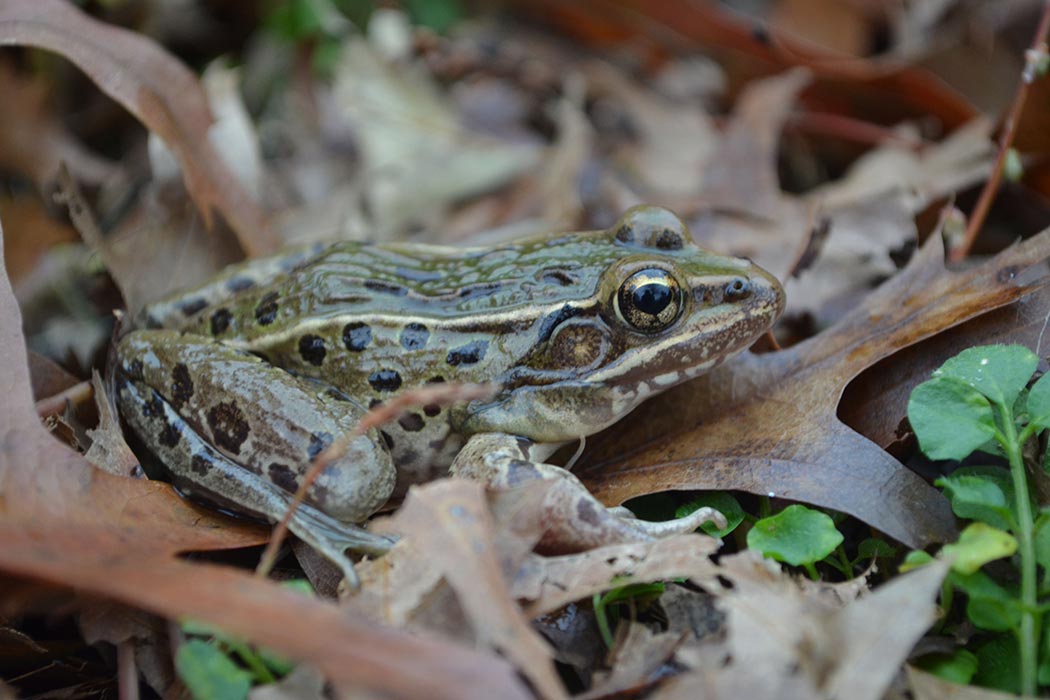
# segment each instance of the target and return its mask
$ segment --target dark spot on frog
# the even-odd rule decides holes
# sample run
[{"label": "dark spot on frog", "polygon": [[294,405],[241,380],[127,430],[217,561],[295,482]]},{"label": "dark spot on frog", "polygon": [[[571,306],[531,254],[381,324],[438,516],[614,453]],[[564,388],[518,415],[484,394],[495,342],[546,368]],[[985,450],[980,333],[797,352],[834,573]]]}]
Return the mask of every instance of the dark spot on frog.
[{"label": "dark spot on frog", "polygon": [[226,289],[232,293],[235,293],[243,291],[253,287],[255,283],[252,278],[244,276],[237,276],[230,279],[226,282]]},{"label": "dark spot on frog", "polygon": [[190,470],[194,473],[203,476],[209,472],[213,465],[212,461],[206,456],[199,454],[193,454],[190,463]]},{"label": "dark spot on frog", "polygon": [[299,343],[299,353],[303,360],[315,366],[322,366],[326,355],[326,350],[324,340],[316,335],[308,334],[301,337]]},{"label": "dark spot on frog", "polygon": [[448,440],[444,438],[432,440],[428,443],[428,448],[435,452],[438,452],[444,448]]},{"label": "dark spot on frog", "polygon": [[488,345],[488,341],[482,340],[476,340],[458,348],[450,350],[447,355],[446,360],[449,365],[456,366],[468,364],[474,364],[480,361],[484,358]]},{"label": "dark spot on frog", "polygon": [[581,310],[566,304],[547,315],[540,323],[538,338],[538,342],[545,342],[549,340],[555,328],[565,321],[579,314]]},{"label": "dark spot on frog", "polygon": [[144,381],[144,367],[143,362],[139,359],[134,359],[127,363],[126,364],[124,370],[127,377],[135,381]]},{"label": "dark spot on frog", "polygon": [[336,401],[343,402],[347,402],[351,401],[350,397],[345,394],[341,391],[333,387],[329,387],[325,392],[328,397]]},{"label": "dark spot on frog", "polygon": [[175,365],[172,370],[171,405],[177,410],[191,398],[193,394],[194,388],[187,365],[180,362]]},{"label": "dark spot on frog", "polygon": [[165,420],[158,436],[158,443],[165,447],[173,448],[177,445],[181,437],[181,430],[173,424]]},{"label": "dark spot on frog", "polygon": [[580,520],[585,523],[596,527],[600,525],[601,521],[600,515],[595,505],[586,499],[582,499],[577,502],[577,514]]},{"label": "dark spot on frog", "polygon": [[373,291],[398,296],[403,296],[407,294],[407,289],[403,286],[376,280],[367,280],[364,284],[365,287]]},{"label": "dark spot on frog", "polygon": [[373,410],[383,406],[383,401],[379,399],[372,399],[369,403],[368,410]]},{"label": "dark spot on frog", "polygon": [[398,420],[398,424],[407,432],[417,432],[423,429],[425,422],[420,414],[408,412],[401,415]]},{"label": "dark spot on frog", "polygon": [[217,336],[223,334],[228,330],[232,318],[232,314],[228,308],[221,308],[213,312],[210,319],[210,326],[212,335]]},{"label": "dark spot on frog", "polygon": [[398,464],[409,465],[417,463],[419,459],[419,454],[416,450],[408,449],[399,455],[398,454],[397,462]]},{"label": "dark spot on frog", "polygon": [[282,489],[288,492],[295,492],[298,488],[298,481],[295,473],[289,466],[275,462],[269,465],[267,471],[270,481]]},{"label": "dark spot on frog", "polygon": [[155,391],[153,391],[151,398],[147,401],[143,403],[142,408],[143,416],[147,418],[155,418],[164,416],[164,411],[163,402],[159,394]]},{"label": "dark spot on frog", "polygon": [[395,443],[392,437],[385,431],[380,430],[379,433],[385,444],[388,449],[393,449]]},{"label": "dark spot on frog", "polygon": [[343,341],[347,349],[354,352],[360,352],[366,349],[371,342],[372,338],[372,334],[371,327],[364,323],[358,322],[351,322],[346,325],[343,330]]},{"label": "dark spot on frog", "polygon": [[399,373],[393,370],[383,369],[372,373],[368,379],[370,385],[376,391],[396,391],[402,385],[402,379]]},{"label": "dark spot on frog", "polygon": [[417,350],[425,347],[429,339],[430,333],[428,329],[425,325],[418,323],[408,323],[402,331],[400,337],[400,342],[403,348],[407,350]]},{"label": "dark spot on frog", "polygon": [[308,456],[310,460],[315,459],[320,453],[331,445],[332,441],[332,434],[325,432],[320,433],[312,433],[310,437],[310,442],[308,448]]},{"label": "dark spot on frog", "polygon": [[207,411],[207,422],[211,430],[214,444],[232,454],[238,454],[242,445],[248,436],[249,428],[242,411],[235,402],[220,402]]},{"label": "dark spot on frog", "polygon": [[533,442],[527,438],[516,436],[515,441],[519,451],[525,459],[529,458]]},{"label": "dark spot on frog", "polygon": [[441,376],[436,376],[431,378],[426,381],[427,384],[437,384],[446,382],[445,378]]},{"label": "dark spot on frog", "polygon": [[257,321],[260,325],[268,325],[274,322],[277,316],[278,306],[277,302],[278,296],[278,292],[270,292],[261,298],[258,305],[256,306],[254,314]]},{"label": "dark spot on frog", "polygon": [[513,487],[541,478],[540,472],[531,461],[515,459],[510,461],[507,467],[505,475],[506,485],[509,487]]},{"label": "dark spot on frog", "polygon": [[622,224],[617,230],[615,236],[616,240],[626,244],[634,243],[635,237],[633,229],[627,224]]},{"label": "dark spot on frog", "polygon": [[180,301],[177,306],[184,316],[188,317],[193,315],[204,309],[207,305],[207,300],[202,297],[196,297]]},{"label": "dark spot on frog", "polygon": [[503,283],[499,282],[490,282],[471,285],[460,290],[458,297],[464,300],[472,300],[479,297],[492,295],[499,291],[503,287]]},{"label": "dark spot on frog", "polygon": [[652,243],[656,248],[663,250],[678,250],[682,248],[684,244],[683,238],[680,233],[671,229],[664,228],[654,236]]},{"label": "dark spot on frog", "polygon": [[428,417],[434,417],[440,414],[441,410],[440,405],[434,404],[428,404],[423,407],[424,414]]},{"label": "dark spot on frog", "polygon": [[543,281],[549,284],[554,284],[562,286],[571,286],[578,281],[572,274],[565,270],[554,268],[543,271],[542,277]]}]

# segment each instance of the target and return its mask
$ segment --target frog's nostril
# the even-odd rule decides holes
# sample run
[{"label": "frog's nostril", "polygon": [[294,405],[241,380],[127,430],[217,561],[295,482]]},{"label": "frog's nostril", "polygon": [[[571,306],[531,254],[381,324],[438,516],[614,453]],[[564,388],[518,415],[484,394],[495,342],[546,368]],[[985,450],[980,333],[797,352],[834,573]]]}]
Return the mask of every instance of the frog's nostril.
[{"label": "frog's nostril", "polygon": [[747,279],[742,277],[738,277],[731,280],[725,287],[725,298],[732,300],[736,300],[744,298],[751,294],[752,288],[751,282]]}]

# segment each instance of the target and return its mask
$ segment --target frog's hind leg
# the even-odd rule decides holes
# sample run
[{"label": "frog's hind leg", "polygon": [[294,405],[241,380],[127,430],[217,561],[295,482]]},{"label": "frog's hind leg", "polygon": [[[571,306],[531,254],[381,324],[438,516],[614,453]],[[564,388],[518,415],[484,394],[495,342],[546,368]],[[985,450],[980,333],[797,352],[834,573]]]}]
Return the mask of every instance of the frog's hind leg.
[{"label": "frog's hind leg", "polygon": [[[114,385],[121,416],[130,429],[164,466],[182,489],[232,509],[277,521],[282,519],[312,460],[338,436],[347,433],[366,409],[352,402],[333,399],[327,386],[299,379],[242,351],[195,335],[161,331],[135,331],[120,340]],[[393,542],[352,524],[364,520],[387,500],[394,486],[394,467],[379,437],[371,434],[351,439],[344,455],[326,466],[291,519],[290,530],[340,567],[353,582],[352,565],[343,552],[347,549],[365,553],[385,552]]]},{"label": "frog's hind leg", "polygon": [[702,508],[687,516],[664,522],[640,521],[624,507],[607,507],[598,501],[572,473],[560,467],[532,459],[530,452],[532,445],[529,441],[502,434],[480,434],[471,438],[456,458],[451,468],[453,474],[477,479],[494,488],[506,489],[537,479],[549,480],[551,485],[544,502],[548,528],[539,545],[540,550],[550,553],[575,552],[606,545],[647,541],[695,530],[706,522],[714,522],[724,528],[725,520],[721,513],[711,508]]}]

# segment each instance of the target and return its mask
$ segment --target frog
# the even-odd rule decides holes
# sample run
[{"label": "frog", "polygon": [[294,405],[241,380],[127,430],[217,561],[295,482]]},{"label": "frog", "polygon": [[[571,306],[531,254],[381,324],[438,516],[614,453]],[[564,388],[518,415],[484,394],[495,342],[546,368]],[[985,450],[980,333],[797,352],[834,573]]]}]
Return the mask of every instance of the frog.
[{"label": "frog", "polygon": [[[709,508],[663,523],[638,519],[625,507],[602,505],[566,467],[551,463],[555,451],[621,421],[645,400],[716,367],[766,333],[784,310],[784,291],[775,277],[748,259],[713,253],[696,244],[686,224],[670,210],[644,205],[629,209],[609,229],[537,236],[488,247],[460,248],[412,243],[337,242],[233,265],[206,283],[146,306],[116,344],[112,385],[120,416],[135,444],[163,466],[179,491],[226,509],[271,521],[281,520],[313,460],[340,438],[343,453],[325,466],[290,519],[289,529],[355,581],[351,554],[377,556],[390,549],[396,539],[367,529],[368,518],[413,486],[447,475],[477,479],[490,488],[507,489],[538,481],[546,484],[544,552],[576,552],[603,545],[650,540],[692,530],[722,516]],[[485,383],[493,387],[490,396],[410,409],[391,422],[347,439],[363,416],[413,388],[446,383]]]}]

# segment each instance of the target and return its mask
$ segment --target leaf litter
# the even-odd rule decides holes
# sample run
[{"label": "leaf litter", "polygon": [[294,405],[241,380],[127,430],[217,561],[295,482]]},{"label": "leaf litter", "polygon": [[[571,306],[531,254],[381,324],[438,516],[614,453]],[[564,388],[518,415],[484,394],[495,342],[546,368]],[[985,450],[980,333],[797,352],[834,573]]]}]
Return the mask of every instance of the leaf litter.
[{"label": "leaf litter", "polygon": [[[636,417],[590,440],[577,473],[608,504],[656,491],[726,489],[824,505],[915,547],[951,538],[955,526],[942,496],[883,449],[899,438],[905,395],[937,361],[979,338],[1042,346],[1050,239],[1041,233],[967,270],[945,270],[939,232],[934,231],[902,271],[898,260],[917,244],[927,210],[986,178],[993,156],[988,121],[918,67],[870,59],[837,65],[744,42],[748,30],[717,9],[691,8],[726,33],[704,39],[693,22],[677,22],[685,43],[705,42],[721,62],[665,64],[663,83],[533,33],[513,35],[507,55],[477,53],[476,38],[509,30],[489,27],[444,39],[410,34],[399,19],[385,29],[387,44],[350,34],[331,83],[298,72],[314,102],[288,90],[272,99],[284,112],[248,114],[234,86],[239,75],[213,65],[202,83],[156,44],[52,0],[0,7],[0,43],[49,47],[70,59],[149,128],[151,177],[114,226],[107,198],[92,190],[74,209],[110,235],[96,246],[132,308],[233,259],[237,247],[252,256],[287,242],[329,236],[487,242],[550,229],[606,226],[623,208],[642,201],[673,206],[688,219],[698,240],[725,252],[750,255],[787,280],[792,317],[809,318],[822,331],[775,353],[749,354],[648,404]],[[134,649],[139,668],[159,694],[171,692],[172,677],[163,671],[168,630],[149,615],[198,618],[307,663],[291,696],[319,696],[317,670],[340,690],[408,697],[563,697],[590,688],[580,697],[882,697],[897,679],[922,696],[940,683],[911,668],[899,675],[912,648],[932,623],[943,566],[926,567],[868,591],[864,575],[838,584],[810,583],[748,553],[721,554],[719,540],[694,534],[549,558],[530,551],[544,531],[541,488],[487,494],[474,484],[444,480],[413,490],[394,516],[377,518],[372,528],[402,537],[391,553],[358,565],[363,587],[340,605],[290,596],[275,585],[186,553],[247,547],[267,540],[267,531],[187,504],[166,485],[104,474],[46,434],[35,420],[23,361],[0,368],[11,401],[3,409],[0,475],[0,568],[13,575],[75,589],[84,637]],[[933,115],[953,132],[942,138],[913,123],[882,129],[884,139],[805,192],[786,192],[781,185],[785,139],[835,99],[855,116],[888,84],[897,87],[892,104],[914,117]],[[12,166],[34,181],[47,182],[60,158],[82,185],[127,178],[147,161],[99,162],[34,97],[40,138],[52,150]],[[614,588],[667,580],[663,593],[632,601],[612,627],[612,649],[600,642],[592,600]],[[123,476],[136,471],[102,400],[103,423],[89,458]],[[418,40],[434,55],[456,56],[473,82],[431,75],[405,51]],[[2,301],[2,343],[8,357],[25,357],[14,302]],[[686,16],[683,4],[652,7],[637,36]],[[320,590],[334,591],[327,567],[305,555],[302,567]],[[798,27],[802,4],[784,2],[772,27]],[[898,39],[912,56],[942,16]],[[624,3],[608,1],[605,22],[622,27]],[[209,223],[214,210],[234,229],[236,245]],[[757,58],[768,62],[764,80],[741,66]],[[516,109],[478,111],[485,102],[516,101]],[[279,166],[272,138],[292,136]],[[564,29],[571,35],[599,18],[586,16]],[[844,27],[864,29],[864,17],[843,15]],[[720,101],[732,109],[724,119],[711,107]],[[745,60],[726,58],[733,41]]]}]

